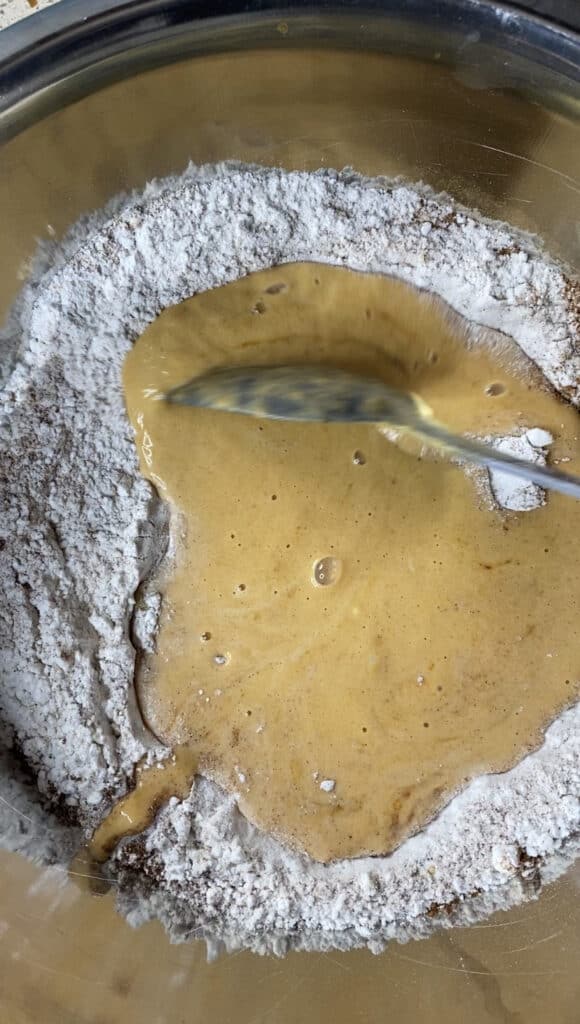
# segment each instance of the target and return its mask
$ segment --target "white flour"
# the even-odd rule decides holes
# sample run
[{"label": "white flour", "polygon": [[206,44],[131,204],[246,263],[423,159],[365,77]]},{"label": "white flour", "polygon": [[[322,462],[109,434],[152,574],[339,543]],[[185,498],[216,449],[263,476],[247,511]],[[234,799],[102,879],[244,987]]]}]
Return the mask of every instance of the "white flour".
[{"label": "white flour", "polygon": [[[510,511],[529,511],[543,505],[546,500],[545,491],[533,482],[496,470],[490,472],[490,486],[495,499],[500,506]],[[532,429],[520,435],[514,435],[489,441],[497,450],[537,465],[546,465],[546,460],[542,444],[532,444],[530,438],[544,435],[549,438],[548,446],[552,439],[548,432],[537,428]]]},{"label": "white flour", "polygon": [[[150,595],[136,613],[135,593],[163,555],[167,541],[167,512],[140,475],[119,381],[122,361],[129,346],[161,309],[192,295],[278,263],[311,260],[393,275],[434,292],[475,323],[511,334],[557,388],[577,402],[580,394],[580,350],[574,288],[533,239],[497,222],[484,221],[424,187],[361,179],[353,173],[299,174],[230,165],[188,169],[181,177],[153,183],[141,194],[114,200],[104,212],[81,219],[63,242],[44,245],[3,335],[4,388],[0,393],[0,467],[3,480],[0,528],[0,737],[6,769],[0,778],[0,843],[48,862],[65,861],[82,828],[90,828],[126,789],[138,758],[160,754],[142,728],[133,695],[135,648],[150,649],[157,623],[158,599]],[[390,857],[340,862],[324,867],[292,853],[241,819],[235,801],[206,780],[197,781],[188,800],[171,801],[145,836],[123,843],[110,867],[120,874],[120,905],[133,922],[160,916],[175,939],[195,934],[261,950],[367,944],[376,949],[386,937],[422,934],[438,920],[433,908],[449,903],[464,920],[519,897],[545,873],[559,870],[564,843],[579,830],[580,712],[570,709],[549,730],[543,747],[507,774],[476,780],[426,829]]]}]

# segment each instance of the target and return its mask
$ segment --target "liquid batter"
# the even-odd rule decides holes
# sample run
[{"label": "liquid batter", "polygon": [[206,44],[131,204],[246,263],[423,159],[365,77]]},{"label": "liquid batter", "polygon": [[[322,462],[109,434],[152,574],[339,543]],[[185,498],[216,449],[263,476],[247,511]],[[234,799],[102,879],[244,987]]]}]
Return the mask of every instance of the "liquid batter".
[{"label": "liquid batter", "polygon": [[137,685],[146,723],[166,744],[188,747],[202,771],[238,795],[240,808],[250,820],[320,860],[389,852],[424,825],[475,774],[504,770],[541,742],[542,729],[579,691],[577,562],[580,544],[580,503],[552,494],[542,508],[518,514],[493,508],[477,481],[456,467],[402,451],[372,427],[277,422],[167,405],[158,395],[215,365],[312,360],[369,373],[416,391],[451,428],[484,436],[541,427],[553,434],[552,459],[567,458],[566,470],[579,473],[578,413],[551,392],[509,339],[494,339],[493,347],[470,343],[464,326],[439,303],[398,281],[320,265],[294,264],[256,274],[168,309],[147,329],[125,361],[124,384],[143,472],[174,506],[175,563],[166,579],[157,653],[148,659]]},{"label": "liquid batter", "polygon": [[145,829],[163,802],[173,796],[184,800],[189,793],[197,765],[193,751],[187,747],[175,749],[172,758],[149,767],[143,766],[137,769],[136,783],[134,789],[118,802],[97,829],[91,839],[90,854],[96,863],[104,862],[114,849],[121,838],[140,833]]}]

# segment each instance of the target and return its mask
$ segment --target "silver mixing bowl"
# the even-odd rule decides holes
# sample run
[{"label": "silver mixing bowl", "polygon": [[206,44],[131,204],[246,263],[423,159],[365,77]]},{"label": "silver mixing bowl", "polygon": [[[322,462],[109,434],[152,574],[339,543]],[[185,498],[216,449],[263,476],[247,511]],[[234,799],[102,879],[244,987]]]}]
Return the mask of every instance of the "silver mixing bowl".
[{"label": "silver mixing bowl", "polygon": [[[0,34],[0,135],[4,143],[0,165],[0,307],[3,317],[22,280],[38,237],[61,232],[80,214],[153,177],[179,171],[188,163],[229,159],[304,168],[353,166],[361,172],[422,179],[486,213],[542,235],[551,251],[579,267],[580,39],[570,31],[508,7],[477,0],[326,0],[319,3],[260,0],[248,11],[242,0],[136,0],[62,0],[57,5]],[[171,947],[156,924],[134,932],[114,914],[109,896],[99,901],[59,884],[59,872],[47,875],[7,853],[0,860],[0,961],[0,1019],[10,1024],[179,1024],[257,1024],[414,1022],[440,1024],[544,1024],[549,1015],[560,1024],[577,1021],[580,916],[579,873],[572,870],[538,899],[472,928],[449,930],[375,958],[370,953],[296,954],[277,962],[242,954],[206,966],[201,946]]]}]

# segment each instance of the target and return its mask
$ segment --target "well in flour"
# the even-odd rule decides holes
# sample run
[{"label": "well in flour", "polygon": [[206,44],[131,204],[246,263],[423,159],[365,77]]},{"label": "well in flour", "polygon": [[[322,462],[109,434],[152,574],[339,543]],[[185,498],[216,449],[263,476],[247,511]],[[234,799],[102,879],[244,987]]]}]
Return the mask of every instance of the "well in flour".
[{"label": "well in flour", "polygon": [[[571,302],[574,286],[563,269],[543,253],[535,239],[475,215],[425,188],[326,171],[310,174],[230,165],[189,169],[180,177],[157,182],[77,224],[63,241],[44,244],[4,332],[0,415],[2,486],[0,719],[4,767],[0,795],[20,816],[0,801],[0,827],[3,844],[49,862],[66,862],[81,828],[90,829],[126,790],[137,762],[163,753],[142,727],[133,695],[135,651],[154,642],[155,614],[145,614],[131,637],[137,596],[151,578],[168,541],[166,509],[139,474],[120,389],[120,365],[132,341],[161,310],[191,295],[269,266],[306,259],[393,275],[434,292],[478,324],[512,335],[553,386],[574,402],[579,398],[580,352]],[[250,827],[237,812],[235,800],[204,780],[197,781],[187,799],[170,801],[147,834],[122,844],[109,868],[119,881],[120,906],[133,923],[158,916],[176,940],[202,934],[210,941],[282,952],[289,943],[312,949],[366,944],[377,949],[386,938],[423,934],[433,925],[427,911],[449,904],[465,909],[465,920],[523,896],[527,886],[522,866],[533,860],[539,875],[557,871],[579,824],[580,754],[578,710],[572,708],[548,729],[544,746],[506,775],[476,780],[426,829],[390,857],[320,866],[306,860]]]}]

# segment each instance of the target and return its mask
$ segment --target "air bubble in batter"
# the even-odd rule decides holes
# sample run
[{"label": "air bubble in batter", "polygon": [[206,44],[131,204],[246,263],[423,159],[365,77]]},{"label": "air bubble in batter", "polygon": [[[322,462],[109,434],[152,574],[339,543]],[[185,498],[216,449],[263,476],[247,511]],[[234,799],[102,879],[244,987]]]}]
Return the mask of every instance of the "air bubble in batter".
[{"label": "air bubble in batter", "polygon": [[312,577],[315,585],[323,587],[335,585],[339,580],[342,573],[342,561],[332,556],[327,556],[320,559],[314,564]]}]

